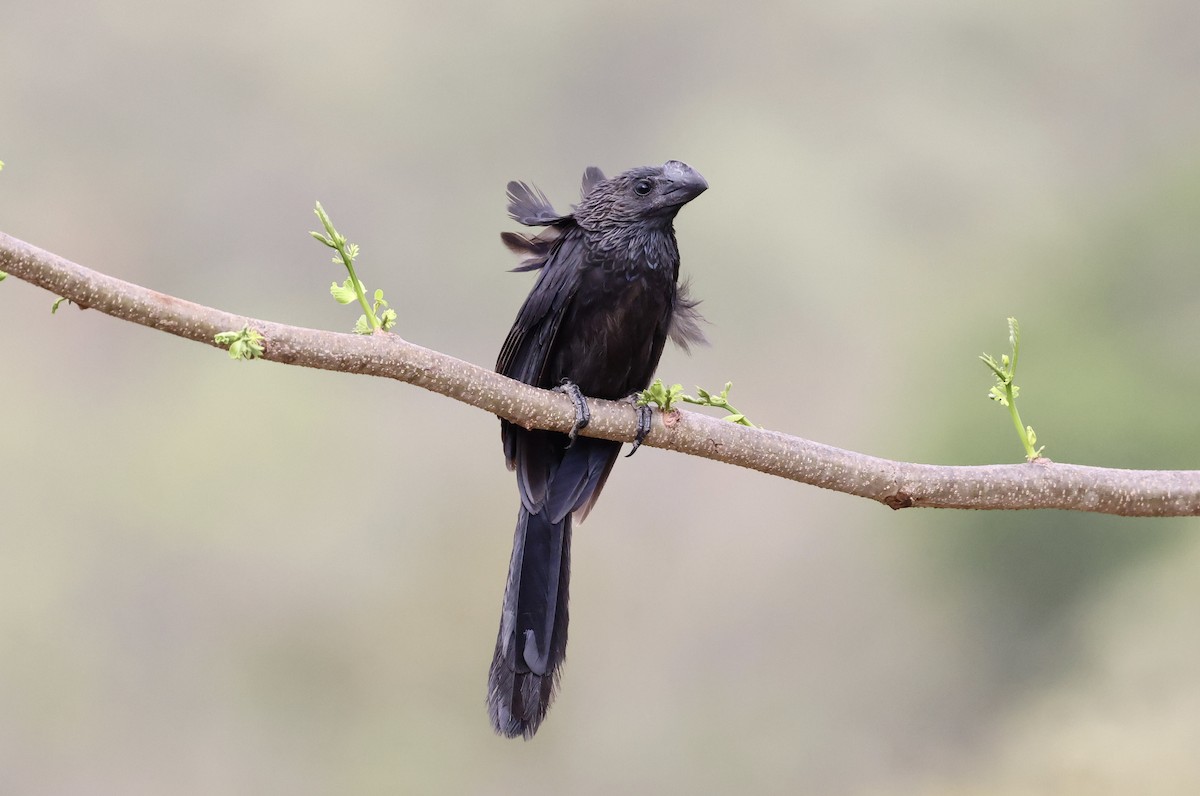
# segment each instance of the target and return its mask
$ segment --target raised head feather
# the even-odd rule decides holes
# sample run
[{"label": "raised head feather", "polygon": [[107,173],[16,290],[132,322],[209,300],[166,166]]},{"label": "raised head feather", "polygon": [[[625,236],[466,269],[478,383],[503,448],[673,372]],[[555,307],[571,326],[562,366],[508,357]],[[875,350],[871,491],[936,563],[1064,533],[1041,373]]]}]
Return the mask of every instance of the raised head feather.
[{"label": "raised head feather", "polygon": [[584,172],[581,185],[581,198],[585,198],[598,183],[606,179],[602,171],[598,167],[590,166]]},{"label": "raised head feather", "polygon": [[521,181],[510,181],[507,186],[508,210],[510,217],[517,222],[527,226],[547,226],[562,221],[564,217],[557,213],[543,193],[537,187]]}]

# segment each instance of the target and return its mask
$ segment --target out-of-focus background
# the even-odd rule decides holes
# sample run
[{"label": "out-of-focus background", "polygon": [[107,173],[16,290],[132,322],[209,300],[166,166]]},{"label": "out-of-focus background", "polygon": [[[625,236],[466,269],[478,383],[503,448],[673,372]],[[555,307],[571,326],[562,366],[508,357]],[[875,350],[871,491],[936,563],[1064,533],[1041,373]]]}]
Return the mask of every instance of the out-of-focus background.
[{"label": "out-of-focus background", "polygon": [[[621,463],[575,542],[571,642],[560,698],[533,743],[494,737],[483,704],[517,502],[492,416],[403,384],[267,364],[232,364],[224,353],[69,306],[50,316],[51,295],[11,278],[0,285],[0,785],[5,793],[971,793],[1194,793],[1200,780],[1200,527],[1195,520],[1136,521],[1069,513],[890,512],[872,503],[652,449]],[[386,288],[405,338],[489,366],[532,280],[500,246],[506,180],[532,179],[565,208],[589,163],[611,172],[676,157],[695,165],[712,185],[677,221],[685,269],[711,323],[712,348],[666,355],[659,374],[689,387],[734,381],[734,402],[764,426],[875,455],[937,463],[1019,462],[1023,454],[977,354],[1006,351],[1006,315],[1022,321],[1021,408],[1054,460],[1144,468],[1200,468],[1200,87],[1199,6],[1192,0],[1053,4],[871,3],[616,3],[214,2],[188,5],[15,0],[0,28],[0,229],[91,267],[177,296],[261,318],[348,331],[358,312],[332,303],[327,286],[345,276],[308,235],[317,198],[355,243],[367,286]]]}]

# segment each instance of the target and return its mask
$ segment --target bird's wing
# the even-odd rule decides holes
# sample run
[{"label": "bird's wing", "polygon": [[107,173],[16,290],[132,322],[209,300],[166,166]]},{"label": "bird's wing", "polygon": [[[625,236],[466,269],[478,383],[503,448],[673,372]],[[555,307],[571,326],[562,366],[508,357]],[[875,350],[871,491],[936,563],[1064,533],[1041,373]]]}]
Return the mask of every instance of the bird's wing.
[{"label": "bird's wing", "polygon": [[[552,387],[546,381],[545,370],[553,350],[559,329],[579,285],[583,254],[581,236],[576,228],[566,228],[549,252],[535,285],[522,306],[501,350],[496,367],[498,373],[538,387]],[[506,459],[510,468],[519,469],[518,477],[523,499],[533,512],[544,500],[546,483],[552,463],[559,458],[551,452],[558,442],[539,438],[549,432],[528,432],[503,422],[501,431]],[[533,444],[532,435],[539,437],[538,444]]]},{"label": "bird's wing", "polygon": [[520,309],[501,350],[496,367],[497,372],[532,385],[547,387],[554,385],[542,384],[542,375],[561,322],[579,285],[583,254],[581,237],[571,230],[554,242],[546,256],[536,283]]}]

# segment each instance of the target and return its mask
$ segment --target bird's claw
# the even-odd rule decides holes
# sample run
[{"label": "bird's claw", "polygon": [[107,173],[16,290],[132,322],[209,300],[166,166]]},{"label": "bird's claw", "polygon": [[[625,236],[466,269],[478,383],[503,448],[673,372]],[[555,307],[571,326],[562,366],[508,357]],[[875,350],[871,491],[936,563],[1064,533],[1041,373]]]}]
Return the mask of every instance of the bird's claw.
[{"label": "bird's claw", "polygon": [[639,394],[635,394],[628,399],[633,404],[637,417],[637,428],[632,446],[626,458],[632,456],[639,448],[651,430],[652,424],[652,410],[650,406],[638,403]]},{"label": "bird's claw", "polygon": [[575,421],[568,434],[569,440],[568,447],[573,445],[579,431],[586,427],[590,422],[590,410],[587,404],[586,399],[579,387],[573,382],[568,379],[563,379],[559,386],[555,387],[554,391],[564,393],[572,399],[575,407]]}]

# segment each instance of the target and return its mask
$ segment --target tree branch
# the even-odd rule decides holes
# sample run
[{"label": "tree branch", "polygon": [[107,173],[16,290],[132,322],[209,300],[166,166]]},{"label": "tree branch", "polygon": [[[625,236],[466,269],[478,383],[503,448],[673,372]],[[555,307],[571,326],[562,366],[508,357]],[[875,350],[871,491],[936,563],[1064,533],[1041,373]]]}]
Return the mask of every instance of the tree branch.
[{"label": "tree branch", "polygon": [[[645,444],[732,464],[816,486],[876,500],[893,508],[920,507],[979,509],[1019,509],[1052,508],[1131,516],[1200,516],[1200,471],[1144,471],[1091,467],[1038,460],[1032,463],[979,466],[940,466],[889,461],[766,430],[744,427],[687,410],[670,417],[670,428],[657,413]],[[568,396],[532,387],[455,358],[405,341],[396,334],[352,335],[291,326],[231,314],[166,295],[91,270],[0,232],[0,270],[99,312],[216,347],[215,334],[249,327],[263,335],[264,359],[292,365],[386,377],[413,384],[479,408],[523,426],[566,432],[574,420],[574,407]],[[635,412],[629,404],[591,399],[592,420],[582,435],[629,442],[636,428]]]}]

